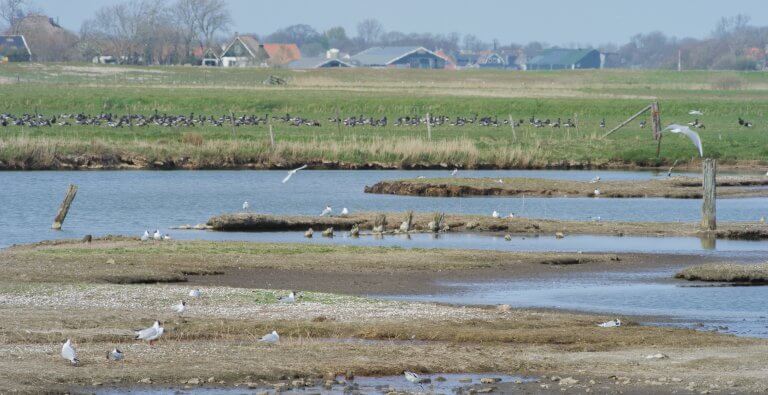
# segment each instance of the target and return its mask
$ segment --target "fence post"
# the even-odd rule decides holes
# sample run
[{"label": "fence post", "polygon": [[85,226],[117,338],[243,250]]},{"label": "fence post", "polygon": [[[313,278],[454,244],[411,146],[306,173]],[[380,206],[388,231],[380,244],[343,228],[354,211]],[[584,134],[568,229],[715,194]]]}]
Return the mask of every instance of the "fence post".
[{"label": "fence post", "polygon": [[427,127],[428,135],[428,140],[431,140],[431,122],[430,115],[431,114],[427,113],[426,118]]},{"label": "fence post", "polygon": [[272,124],[271,126],[271,123],[269,126],[269,133],[271,146],[274,150],[275,143]]},{"label": "fence post", "polygon": [[702,214],[701,229],[710,231],[716,229],[716,159],[708,158],[703,161],[703,197]]},{"label": "fence post", "polygon": [[70,184],[66,195],[59,209],[52,225],[52,229],[57,230],[61,230],[62,226],[67,214],[71,204],[75,197],[77,192],[77,186],[73,184]]},{"label": "fence post", "polygon": [[511,114],[508,114],[509,122],[509,123],[511,127],[513,136],[513,139],[516,143],[517,139],[515,128],[515,124],[513,118]]}]

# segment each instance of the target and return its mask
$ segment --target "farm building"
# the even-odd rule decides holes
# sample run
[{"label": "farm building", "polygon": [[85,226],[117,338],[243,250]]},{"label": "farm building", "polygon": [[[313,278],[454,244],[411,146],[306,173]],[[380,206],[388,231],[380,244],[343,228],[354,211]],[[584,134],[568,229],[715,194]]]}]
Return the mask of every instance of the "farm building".
[{"label": "farm building", "polygon": [[326,57],[312,57],[308,58],[304,58],[292,61],[287,66],[292,69],[305,69],[328,68],[343,68],[354,67],[353,65],[344,60],[334,58],[330,59]]},{"label": "farm building", "polygon": [[507,67],[507,62],[505,57],[501,54],[497,52],[489,51],[481,51],[476,61],[477,67],[484,69],[503,69]]},{"label": "farm building", "polygon": [[221,66],[221,59],[214,48],[206,48],[201,57],[201,66]]},{"label": "farm building", "polygon": [[29,61],[31,58],[31,52],[23,35],[0,35],[0,60],[15,61]]},{"label": "farm building", "polygon": [[266,62],[269,57],[267,53],[255,37],[248,35],[236,35],[232,42],[224,49],[221,58],[221,65],[225,67],[267,66]]},{"label": "farm building", "polygon": [[527,62],[527,70],[546,70],[569,69],[598,69],[601,65],[601,59],[599,51],[586,49],[567,49],[554,48],[541,51]]},{"label": "farm building", "polygon": [[445,59],[439,56],[433,52],[423,47],[372,47],[361,52],[351,57],[352,64],[363,67],[413,68],[432,69],[441,69],[445,68]]},{"label": "farm building", "polygon": [[283,66],[288,64],[291,62],[301,59],[301,54],[297,44],[277,44],[273,43],[269,44],[265,44],[261,45],[268,55],[268,61],[269,65],[278,66]]}]

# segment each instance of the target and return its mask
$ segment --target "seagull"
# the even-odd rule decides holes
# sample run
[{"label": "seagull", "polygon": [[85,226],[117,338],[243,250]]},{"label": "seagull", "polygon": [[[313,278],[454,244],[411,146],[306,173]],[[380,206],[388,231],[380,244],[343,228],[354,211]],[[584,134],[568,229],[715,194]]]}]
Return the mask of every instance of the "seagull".
[{"label": "seagull", "polygon": [[244,201],[242,205],[242,210],[246,212],[249,210],[249,205],[248,201]]},{"label": "seagull", "polygon": [[766,219],[765,216],[762,216],[759,221],[760,224],[764,224],[766,223]]},{"label": "seagull", "polygon": [[345,216],[349,214],[349,210],[345,207],[344,207],[341,212],[341,215],[344,216]]},{"label": "seagull", "polygon": [[672,124],[668,126],[663,130],[668,130],[673,133],[681,133],[687,136],[694,144],[697,147],[701,157],[703,157],[703,148],[701,140],[698,134],[687,126],[676,124]]},{"label": "seagull", "polygon": [[408,221],[403,221],[400,226],[399,229],[401,232],[408,232],[409,230],[409,225]]},{"label": "seagull", "polygon": [[458,168],[456,168],[451,172],[451,176],[456,176],[458,173]]},{"label": "seagull", "polygon": [[312,238],[314,232],[312,228],[310,227],[304,234],[305,237],[308,238]]},{"label": "seagull", "polygon": [[307,168],[307,165],[306,164],[300,167],[289,171],[287,175],[282,181],[282,183],[287,183],[293,175],[297,173],[297,172],[306,168]]},{"label": "seagull", "polygon": [[146,230],[145,230],[141,237],[141,241],[148,241],[150,236],[148,231]]},{"label": "seagull", "polygon": [[320,216],[324,216],[329,215],[329,217],[332,212],[332,210],[331,206],[327,205],[325,209],[321,212]]},{"label": "seagull", "polygon": [[181,302],[173,306],[172,305],[172,310],[175,312],[180,315],[184,313],[186,310],[186,305],[187,305],[186,301],[184,301],[182,300]]},{"label": "seagull", "polygon": [[421,175],[416,178],[418,179],[425,179],[426,177],[422,175]]},{"label": "seagull", "polygon": [[73,347],[71,343],[71,339],[67,339],[63,345],[61,351],[61,356],[65,359],[69,361],[71,365],[76,366],[79,362],[76,351]]},{"label": "seagull", "polygon": [[152,327],[144,329],[135,331],[135,340],[144,340],[148,341],[151,347],[157,339],[163,335],[164,329],[159,321],[155,321]]},{"label": "seagull", "polygon": [[124,355],[121,350],[117,349],[119,348],[115,348],[109,352],[107,352],[106,356],[107,360],[119,361],[123,359]]},{"label": "seagull", "polygon": [[601,192],[600,192],[599,188],[596,188],[594,191],[594,195],[595,197],[599,196]]},{"label": "seagull", "polygon": [[421,386],[421,385],[424,380],[423,378],[422,378],[417,374],[413,372],[409,371],[404,371],[404,375],[406,380],[412,383],[417,384]]},{"label": "seagull", "polygon": [[496,180],[496,182],[502,184],[504,182],[503,179],[500,179]]},{"label": "seagull", "polygon": [[279,301],[283,303],[294,303],[296,299],[296,292],[292,290],[288,296],[286,296],[278,298]]},{"label": "seagull", "polygon": [[201,291],[198,289],[192,289],[194,290],[190,290],[188,295],[193,298],[200,298],[201,296]]},{"label": "seagull", "polygon": [[515,214],[514,213],[510,213],[508,216],[508,218],[515,218]]},{"label": "seagull", "polygon": [[168,234],[163,234],[162,239],[166,241],[171,240],[171,236]]},{"label": "seagull", "polygon": [[160,230],[155,230],[155,231],[152,236],[154,240],[161,240],[162,238],[162,234],[158,231]]},{"label": "seagull", "polygon": [[499,218],[499,216],[500,216],[498,212],[494,210],[492,214],[492,217],[495,218]]},{"label": "seagull", "polygon": [[600,327],[606,328],[619,327],[622,325],[621,320],[617,318],[616,320],[608,321],[597,325]]},{"label": "seagull", "polygon": [[277,332],[273,330],[270,334],[265,335],[258,341],[267,343],[274,344],[279,342],[279,336]]},{"label": "seagull", "polygon": [[703,112],[700,110],[691,110],[687,113],[690,115],[703,115]]},{"label": "seagull", "polygon": [[595,176],[594,178],[590,180],[590,183],[598,183],[601,179],[601,177],[599,176]]}]

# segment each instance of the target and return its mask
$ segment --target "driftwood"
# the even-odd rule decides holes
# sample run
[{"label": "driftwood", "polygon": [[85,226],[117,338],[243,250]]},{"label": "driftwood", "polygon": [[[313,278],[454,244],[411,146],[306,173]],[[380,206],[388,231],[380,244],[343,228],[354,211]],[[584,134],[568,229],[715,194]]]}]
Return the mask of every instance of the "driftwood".
[{"label": "driftwood", "polygon": [[52,229],[57,230],[61,230],[64,221],[68,213],[70,207],[76,195],[78,189],[76,185],[70,184],[66,195],[61,205],[58,210],[57,214],[52,225]]}]

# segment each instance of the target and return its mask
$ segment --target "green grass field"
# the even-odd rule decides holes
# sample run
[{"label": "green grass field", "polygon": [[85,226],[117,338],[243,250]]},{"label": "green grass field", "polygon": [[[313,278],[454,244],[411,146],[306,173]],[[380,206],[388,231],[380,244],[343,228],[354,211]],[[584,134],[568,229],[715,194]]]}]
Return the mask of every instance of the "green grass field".
[{"label": "green grass field", "polygon": [[[372,163],[387,167],[431,166],[440,164],[465,167],[628,166],[658,166],[678,161],[685,166],[697,153],[684,136],[666,135],[658,160],[650,128],[640,129],[637,121],[606,139],[600,138],[605,132],[653,100],[660,100],[663,124],[691,122],[688,110],[699,109],[705,114],[698,117],[707,127],[700,131],[706,156],[718,158],[722,164],[757,166],[768,163],[768,73],[639,71],[618,70],[549,72],[378,70],[317,70],[300,72],[274,69],[208,69],[188,67],[141,67],[33,64],[0,66],[0,113],[82,113],[148,114],[152,113],[221,115],[228,114],[280,115],[288,113],[319,120],[322,127],[294,127],[275,122],[276,146],[270,146],[267,126],[231,128],[210,126],[189,128],[139,127],[119,129],[89,126],[38,128],[5,127],[0,133],[0,159],[6,168],[56,168],[71,157],[114,158],[148,168],[156,160],[186,168],[228,168],[302,163],[341,162],[349,166]],[[397,127],[391,124],[398,116],[429,114],[453,117],[477,114],[507,118],[577,119],[578,129],[534,128],[526,124],[513,132],[509,126],[491,127],[473,126],[432,128],[432,141],[427,140],[426,126]],[[338,113],[343,117],[358,115],[390,118],[387,128],[340,127],[327,121]],[[289,81],[285,87],[264,86],[261,82],[270,75],[277,75]],[[737,125],[738,116],[755,124],[750,130]],[[190,133],[199,133],[202,140],[183,137]],[[609,127],[601,129],[598,124],[603,117]],[[103,166],[115,167],[115,159]]]}]

